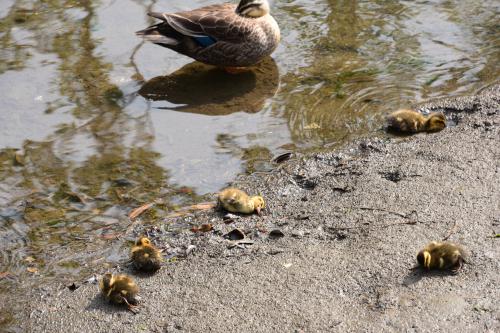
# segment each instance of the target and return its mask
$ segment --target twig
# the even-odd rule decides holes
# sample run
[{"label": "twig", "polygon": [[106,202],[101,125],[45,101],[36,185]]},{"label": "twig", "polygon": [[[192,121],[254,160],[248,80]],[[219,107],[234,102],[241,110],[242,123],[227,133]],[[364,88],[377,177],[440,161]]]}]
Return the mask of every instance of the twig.
[{"label": "twig", "polygon": [[387,210],[379,208],[365,207],[349,207],[352,208],[363,210],[376,211],[380,211],[384,212],[398,216],[402,217],[403,218],[407,218],[407,216],[408,215],[397,212]]},{"label": "twig", "polygon": [[387,224],[370,226],[371,225],[367,225],[348,227],[330,227],[327,229],[334,230],[346,230],[359,229],[364,227],[369,229],[374,228],[383,228],[400,225],[413,225],[417,223],[416,221],[406,221],[408,222],[403,222]]},{"label": "twig", "polygon": [[457,221],[455,220],[453,225],[450,229],[448,233],[443,239],[443,241],[446,241],[447,240],[455,233],[458,226],[457,223]]},{"label": "twig", "polygon": [[383,228],[400,225],[413,225],[419,223],[418,217],[418,213],[414,210],[407,214],[396,212],[379,208],[367,207],[347,207],[350,208],[363,210],[376,211],[380,211],[395,215],[401,217],[405,219],[410,219],[415,213],[416,218],[409,221],[393,223],[380,225],[369,226],[363,225],[364,226],[344,227],[334,227],[328,228],[334,230],[348,230],[361,228],[365,227],[366,228]]},{"label": "twig", "polygon": [[405,214],[388,210],[383,209],[381,208],[363,207],[348,207],[350,208],[363,210],[376,211],[380,211],[384,212],[405,218],[409,218],[414,213],[418,215],[416,211],[409,212],[411,213],[409,214]]},{"label": "twig", "polygon": [[129,217],[132,221],[146,211],[154,206],[154,203],[149,203],[142,205],[135,209],[130,212]]}]

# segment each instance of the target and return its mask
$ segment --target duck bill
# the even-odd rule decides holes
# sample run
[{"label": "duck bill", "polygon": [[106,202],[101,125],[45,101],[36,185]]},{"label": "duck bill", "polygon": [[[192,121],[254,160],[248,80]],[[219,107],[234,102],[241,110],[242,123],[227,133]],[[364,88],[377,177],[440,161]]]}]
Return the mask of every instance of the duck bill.
[{"label": "duck bill", "polygon": [[256,212],[260,217],[262,215],[261,211],[261,207],[257,207],[255,210],[256,210]]}]

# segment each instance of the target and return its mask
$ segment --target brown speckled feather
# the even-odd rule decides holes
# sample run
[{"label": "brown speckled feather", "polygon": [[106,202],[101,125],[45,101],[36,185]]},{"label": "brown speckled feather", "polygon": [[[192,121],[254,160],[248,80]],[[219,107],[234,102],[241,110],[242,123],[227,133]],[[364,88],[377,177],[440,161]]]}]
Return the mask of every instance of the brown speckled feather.
[{"label": "brown speckled feather", "polygon": [[241,41],[248,29],[244,23],[245,19],[236,15],[235,14],[236,5],[227,3],[218,5],[207,6],[192,11],[180,12],[172,14],[163,14],[173,21],[183,28],[198,35],[207,35],[219,41],[231,41],[236,42]]},{"label": "brown speckled feather", "polygon": [[[203,7],[193,10],[174,13],[150,13],[149,15],[164,21],[164,22],[138,32],[137,34],[152,42],[171,49],[205,63],[225,67],[232,67],[249,66],[259,62],[262,58],[271,54],[278,45],[280,38],[279,26],[269,14],[256,18],[240,16],[235,12],[237,5],[228,3]],[[210,36],[216,42],[206,47],[196,41],[196,37]]]}]

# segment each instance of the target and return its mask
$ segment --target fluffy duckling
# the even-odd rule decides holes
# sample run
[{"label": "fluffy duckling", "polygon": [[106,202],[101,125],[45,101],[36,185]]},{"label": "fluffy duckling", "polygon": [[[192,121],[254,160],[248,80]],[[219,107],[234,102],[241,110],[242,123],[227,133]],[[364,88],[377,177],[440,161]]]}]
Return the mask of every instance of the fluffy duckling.
[{"label": "fluffy duckling", "polygon": [[99,282],[99,286],[102,293],[110,302],[119,305],[126,304],[128,309],[129,310],[134,313],[137,313],[136,306],[138,302],[137,295],[139,289],[137,285],[134,280],[130,277],[124,274],[114,275],[110,273],[106,273]]},{"label": "fluffy duckling", "polygon": [[147,237],[140,237],[132,248],[131,251],[131,260],[137,270],[149,272],[153,272],[158,270],[161,266],[163,259],[161,253],[151,242]]},{"label": "fluffy duckling", "polygon": [[427,116],[412,110],[403,109],[394,112],[388,116],[387,120],[389,129],[395,131],[403,133],[432,132],[442,131],[446,126],[446,119],[443,113],[432,113]]},{"label": "fluffy duckling", "polygon": [[434,241],[425,246],[423,250],[418,253],[417,258],[418,263],[423,267],[429,269],[437,269],[450,270],[454,272],[458,272],[465,260],[464,261],[465,254],[463,249],[459,246],[453,243],[447,242],[436,242]]},{"label": "fluffy duckling", "polygon": [[220,192],[218,196],[218,202],[219,206],[230,212],[236,213],[251,214],[255,211],[260,216],[261,210],[265,208],[265,204],[264,199],[260,196],[254,196],[250,197],[244,192],[238,189],[232,188],[227,188]]}]

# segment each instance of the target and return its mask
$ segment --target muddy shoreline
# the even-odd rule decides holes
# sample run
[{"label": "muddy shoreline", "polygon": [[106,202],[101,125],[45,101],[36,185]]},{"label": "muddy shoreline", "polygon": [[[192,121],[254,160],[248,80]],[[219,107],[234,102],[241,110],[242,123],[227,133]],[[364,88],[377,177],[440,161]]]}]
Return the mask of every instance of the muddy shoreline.
[{"label": "muddy shoreline", "polygon": [[[99,295],[97,285],[88,283],[71,292],[63,283],[34,290],[22,321],[22,330],[32,332],[181,332],[229,331],[248,332],[400,331],[415,332],[443,332],[453,330],[464,332],[491,332],[500,330],[500,256],[499,239],[494,237],[500,231],[500,157],[500,85],[496,84],[467,97],[443,99],[419,105],[418,109],[426,111],[444,111],[455,125],[437,134],[420,134],[409,137],[382,136],[358,141],[340,150],[296,157],[278,166],[273,172],[241,177],[234,184],[252,193],[261,193],[267,200],[268,206],[263,216],[242,217],[230,223],[224,223],[222,214],[210,210],[179,218],[181,222],[193,224],[213,223],[214,232],[195,234],[187,231],[172,238],[161,225],[148,231],[173,256],[155,276],[137,276],[142,298],[140,314],[135,315],[107,304]],[[462,244],[469,251],[469,262],[459,274],[428,273],[412,269],[417,251],[428,242],[445,238]],[[235,245],[222,236],[234,228],[240,228],[253,243]],[[268,237],[275,228],[283,233],[284,237]]]}]

